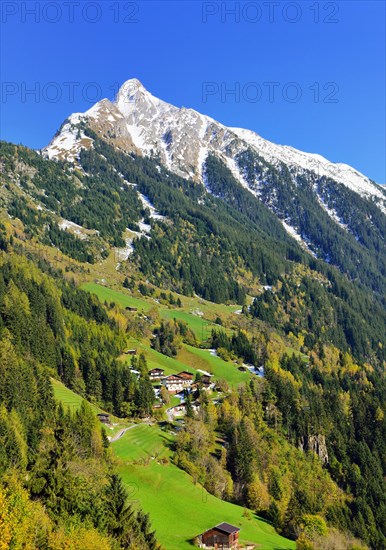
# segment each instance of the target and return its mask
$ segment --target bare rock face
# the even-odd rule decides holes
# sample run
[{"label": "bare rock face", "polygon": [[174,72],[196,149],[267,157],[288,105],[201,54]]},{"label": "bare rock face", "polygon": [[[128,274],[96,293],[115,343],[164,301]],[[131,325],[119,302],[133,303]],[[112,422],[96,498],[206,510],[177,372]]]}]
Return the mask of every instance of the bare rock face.
[{"label": "bare rock face", "polygon": [[75,161],[79,153],[82,148],[87,149],[91,147],[93,140],[85,135],[83,131],[79,125],[84,122],[103,139],[115,146],[122,149],[127,152],[140,152],[136,147],[127,128],[127,123],[123,115],[114,104],[107,99],[104,99],[97,103],[90,109],[84,113],[74,113],[63,123],[59,131],[50,143],[42,152],[50,158],[57,158],[62,160]]},{"label": "bare rock face", "polygon": [[302,438],[299,444],[300,449],[305,451],[309,450],[314,452],[320,459],[323,464],[327,464],[329,461],[328,451],[327,449],[325,437],[324,435],[319,434],[317,435],[309,435],[306,439]]},{"label": "bare rock face", "polygon": [[311,451],[312,450],[318,455],[322,462],[324,464],[328,463],[329,459],[328,454],[325,437],[326,436],[318,434],[320,435],[309,436],[308,441],[308,445]]},{"label": "bare rock face", "polygon": [[212,119],[193,110],[184,107],[178,108],[152,96],[142,85],[138,80],[134,79],[126,82],[121,88],[117,96],[115,103],[120,112],[124,115],[129,133],[137,147],[145,154],[155,153],[159,156],[163,164],[179,175],[197,180],[202,183],[202,167],[209,152],[217,152],[221,157],[229,139],[224,139],[225,134],[232,135],[231,139],[239,139],[228,129]]},{"label": "bare rock face", "polygon": [[128,152],[133,151],[139,153],[141,152],[136,148],[128,131],[127,127],[127,123],[124,117],[115,104],[106,99],[104,99],[98,103],[86,113],[90,128],[102,137],[105,141],[109,142],[113,145]]}]

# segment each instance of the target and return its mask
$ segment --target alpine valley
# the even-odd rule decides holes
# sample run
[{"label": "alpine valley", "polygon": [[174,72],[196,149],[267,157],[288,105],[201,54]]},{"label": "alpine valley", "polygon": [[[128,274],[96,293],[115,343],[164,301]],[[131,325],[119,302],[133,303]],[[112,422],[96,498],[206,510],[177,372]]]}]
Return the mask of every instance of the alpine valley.
[{"label": "alpine valley", "polygon": [[248,129],[230,128],[192,109],[175,107],[151,95],[137,79],[125,81],[114,101],[103,99],[86,112],[71,114],[43,151],[1,141],[0,160],[0,549],[153,550],[185,550],[217,538],[234,548],[321,550],[386,550],[386,248],[386,189],[348,165],[331,163],[322,156],[271,143]]}]

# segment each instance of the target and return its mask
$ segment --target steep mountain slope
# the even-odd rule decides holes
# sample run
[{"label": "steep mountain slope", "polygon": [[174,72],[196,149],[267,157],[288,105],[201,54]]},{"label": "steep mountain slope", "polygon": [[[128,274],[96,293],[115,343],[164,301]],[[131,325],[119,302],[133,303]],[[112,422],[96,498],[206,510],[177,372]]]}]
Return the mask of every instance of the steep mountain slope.
[{"label": "steep mountain slope", "polygon": [[[307,251],[319,259],[337,266],[352,279],[357,279],[377,292],[382,292],[381,278],[385,276],[386,193],[384,189],[348,165],[331,163],[319,155],[305,153],[286,146],[275,145],[248,130],[227,127],[191,109],[178,108],[152,96],[137,79],[131,79],[122,86],[114,102],[104,99],[84,114],[71,115],[43,153],[49,157],[76,161],[82,149],[92,150],[93,142],[81,126],[88,126],[102,139],[121,151],[159,159],[159,163],[177,175],[202,185],[213,195],[230,200],[236,184],[228,184],[233,179],[246,190],[243,214],[249,199],[252,208],[257,208],[257,203],[250,195],[256,198],[277,216],[287,233]],[[213,157],[224,166],[221,190],[208,180],[208,164],[213,168]],[[369,266],[362,275],[357,273],[360,265]]]},{"label": "steep mountain slope", "polygon": [[[375,198],[363,196],[336,179],[283,162],[285,150],[266,157],[232,131],[198,114],[168,106],[141,88],[127,96],[125,89],[114,104],[105,99],[84,115],[72,115],[43,155],[20,146],[1,142],[0,245],[0,345],[5,346],[10,337],[20,357],[33,357],[46,374],[58,376],[68,387],[117,416],[150,415],[154,396],[147,374],[146,356],[150,367],[178,364],[171,372],[211,368],[209,358],[213,352],[222,369],[212,368],[222,392],[208,400],[203,392],[201,413],[178,438],[178,464],[215,493],[222,490],[212,480],[233,481],[229,498],[264,514],[284,533],[295,539],[307,515],[356,534],[374,548],[386,548],[384,530],[386,514],[385,487],[385,375],[386,348],[385,217]],[[127,355],[118,356],[130,346],[144,351],[146,358],[132,361],[141,377],[132,377]],[[79,291],[73,281],[103,284],[86,288],[102,288],[101,303]],[[250,364],[265,366],[263,378],[249,373]],[[165,132],[169,120],[174,134],[159,141],[156,132]],[[211,446],[194,445],[209,429]],[[34,491],[43,491],[39,475]],[[3,372],[7,374],[9,362],[5,356]],[[339,485],[337,493],[326,481]],[[139,308],[136,312],[124,309],[131,305]],[[201,334],[196,340],[190,329]],[[36,425],[30,433],[38,437]]]},{"label": "steep mountain slope", "polygon": [[[234,164],[235,156],[249,146],[267,162],[277,167],[282,164],[299,172],[311,172],[318,176],[331,178],[359,194],[377,202],[380,208],[386,211],[386,196],[382,188],[348,165],[333,163],[319,155],[301,152],[291,147],[276,145],[264,139],[252,131],[238,128],[228,128],[208,116],[203,115],[192,109],[178,108],[159,99],[150,94],[137,79],[130,79],[122,85],[114,102],[104,99],[82,115],[78,113],[70,117],[59,133],[45,150],[50,157],[73,155],[81,137],[73,138],[74,147],[71,147],[71,139],[65,140],[65,135],[72,134],[71,126],[76,125],[81,118],[92,119],[91,124],[113,140],[126,140],[125,146],[129,150],[136,149],[144,154],[154,153],[159,156],[164,165],[184,177],[190,177],[203,182],[203,165],[209,152],[221,154],[241,182],[243,182],[243,173]],[[86,142],[80,145],[87,146]]]},{"label": "steep mountain slope", "polygon": [[[22,243],[31,240],[55,247],[79,262],[98,265],[114,256],[116,270],[123,274],[146,279],[159,287],[188,295],[197,294],[216,303],[232,302],[244,305],[247,294],[257,296],[262,305],[250,311],[287,334],[303,338],[310,349],[320,342],[332,343],[362,359],[382,362],[385,358],[385,280],[381,270],[384,254],[372,254],[354,239],[328,232],[318,235],[318,239],[328,238],[334,246],[329,252],[338,255],[343,270],[358,280],[350,282],[334,267],[315,258],[289,236],[278,219],[261,201],[242,186],[218,157],[210,155],[206,164],[207,185],[212,192],[163,168],[157,159],[125,153],[102,140],[83,123],[78,129],[92,141],[92,148],[80,150],[76,165],[47,160],[34,152],[8,144],[2,144],[4,190],[2,194],[4,215],[10,216],[15,233]],[[272,309],[272,295],[268,290],[262,294],[262,285],[274,286],[281,308]],[[374,231],[370,240],[373,247],[377,245]],[[302,210],[307,217],[312,215],[304,206]],[[354,250],[353,258],[346,250]],[[86,269],[81,264],[76,270]]]},{"label": "steep mountain slope", "polygon": [[[2,240],[0,256],[0,542],[3,549],[20,548],[59,550],[65,548],[111,550],[134,548],[152,550],[158,548],[154,535],[150,533],[148,518],[140,510],[136,512],[128,506],[127,497],[109,452],[106,435],[92,408],[82,403],[78,409],[56,406],[50,380],[52,374],[84,396],[88,394],[100,402],[102,389],[98,372],[102,368],[107,400],[111,400],[113,389],[124,380],[129,384],[131,374],[127,366],[117,360],[125,341],[124,335],[96,298],[77,288],[44,261],[32,261],[17,253],[10,241]],[[131,382],[138,386],[144,383],[131,377]]]}]

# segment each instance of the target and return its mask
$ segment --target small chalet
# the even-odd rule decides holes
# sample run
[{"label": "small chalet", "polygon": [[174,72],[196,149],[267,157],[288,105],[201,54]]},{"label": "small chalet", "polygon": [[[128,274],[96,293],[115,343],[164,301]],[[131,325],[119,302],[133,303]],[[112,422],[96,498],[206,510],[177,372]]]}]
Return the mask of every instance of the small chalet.
[{"label": "small chalet", "polygon": [[211,380],[212,376],[208,374],[205,374],[201,375],[201,380],[200,380],[203,385],[207,386],[211,384]]},{"label": "small chalet", "polygon": [[228,523],[222,523],[208,530],[198,537],[200,542],[200,547],[203,548],[228,549],[234,549],[238,548],[239,533],[240,529]]},{"label": "small chalet", "polygon": [[[173,415],[171,416],[177,416],[175,415],[181,416],[185,415],[187,411],[187,406],[186,402],[182,402],[177,405],[167,410]],[[194,413],[197,413],[199,409],[200,405],[200,403],[196,401],[192,403],[191,402],[191,407]]]},{"label": "small chalet", "polygon": [[212,381],[213,375],[210,373],[206,371],[199,369],[197,369],[200,376],[199,384],[201,384],[202,385],[204,389],[211,389],[214,385]]},{"label": "small chalet", "polygon": [[124,309],[126,309],[126,311],[135,312],[139,309],[136,307],[128,306]]},{"label": "small chalet", "polygon": [[163,383],[167,390],[171,393],[178,393],[184,390],[185,386],[185,382],[183,378],[182,378],[178,375],[171,375],[169,376],[168,376],[163,379]]},{"label": "small chalet", "polygon": [[100,413],[96,415],[101,423],[102,422],[104,424],[109,424],[109,414],[105,413]]},{"label": "small chalet", "polygon": [[134,357],[137,353],[137,350],[135,349],[128,349],[130,350],[126,350],[125,353],[125,354],[130,355],[134,355]]},{"label": "small chalet", "polygon": [[178,378],[179,376],[183,381],[183,387],[186,388],[192,385],[193,383],[193,374],[190,373],[186,371],[183,371],[177,374]]},{"label": "small chalet", "polygon": [[149,370],[149,372],[148,372],[150,380],[159,380],[163,377],[164,373],[164,370],[159,368],[156,368]]}]

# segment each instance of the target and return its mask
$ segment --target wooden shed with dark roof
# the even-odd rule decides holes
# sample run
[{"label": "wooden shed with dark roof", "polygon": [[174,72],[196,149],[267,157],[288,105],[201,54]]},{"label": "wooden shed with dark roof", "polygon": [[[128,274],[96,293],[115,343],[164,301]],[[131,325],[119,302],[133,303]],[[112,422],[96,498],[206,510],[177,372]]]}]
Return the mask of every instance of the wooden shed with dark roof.
[{"label": "wooden shed with dark roof", "polygon": [[106,413],[98,413],[97,416],[100,422],[104,423],[105,424],[109,424],[110,419],[110,415]]},{"label": "wooden shed with dark roof", "polygon": [[230,549],[234,549],[238,548],[239,534],[240,529],[237,527],[225,522],[223,522],[208,530],[198,537],[202,548]]}]

